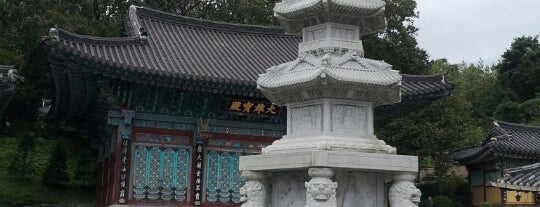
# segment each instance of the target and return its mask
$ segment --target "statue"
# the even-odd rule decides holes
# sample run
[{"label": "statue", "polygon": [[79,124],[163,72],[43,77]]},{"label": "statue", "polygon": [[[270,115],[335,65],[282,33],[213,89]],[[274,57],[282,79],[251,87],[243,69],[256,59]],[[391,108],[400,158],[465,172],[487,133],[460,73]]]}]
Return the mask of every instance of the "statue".
[{"label": "statue", "polygon": [[240,202],[243,203],[240,207],[266,207],[266,197],[267,191],[262,179],[264,179],[264,174],[251,171],[243,171],[241,175],[245,180],[246,178],[246,182],[240,189]]},{"label": "statue", "polygon": [[307,172],[312,178],[310,181],[305,183],[306,191],[306,207],[337,207],[336,191],[338,184],[330,179],[333,175],[333,171],[329,168],[312,168]]},{"label": "statue", "polygon": [[[390,207],[417,207],[420,201],[421,191],[413,184],[414,176],[412,175],[402,175],[394,177],[394,182],[389,190],[389,197]],[[411,181],[410,177],[413,176]]]}]

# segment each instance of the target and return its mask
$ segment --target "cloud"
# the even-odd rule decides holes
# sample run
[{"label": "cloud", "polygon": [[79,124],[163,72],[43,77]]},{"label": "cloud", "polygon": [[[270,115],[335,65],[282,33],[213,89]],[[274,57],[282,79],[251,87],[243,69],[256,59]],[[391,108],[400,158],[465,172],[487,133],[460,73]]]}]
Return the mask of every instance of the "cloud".
[{"label": "cloud", "polygon": [[463,61],[475,63],[482,58],[486,64],[496,63],[502,53],[508,49],[514,38],[525,35],[532,36],[540,34],[540,0],[535,0],[417,0],[420,18],[415,21],[415,25],[420,28],[417,38],[419,46],[427,50],[431,59],[447,58],[452,63],[459,63]]}]

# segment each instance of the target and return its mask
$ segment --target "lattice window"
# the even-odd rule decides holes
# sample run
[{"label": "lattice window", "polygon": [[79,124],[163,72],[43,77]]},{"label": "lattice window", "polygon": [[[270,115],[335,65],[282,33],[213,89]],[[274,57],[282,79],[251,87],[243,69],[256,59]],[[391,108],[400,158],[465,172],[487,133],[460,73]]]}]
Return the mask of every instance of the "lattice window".
[{"label": "lattice window", "polygon": [[238,168],[239,158],[242,154],[238,152],[209,151],[207,155],[206,184],[206,202],[231,203],[240,203],[240,188],[244,183],[243,179],[240,176],[240,172]]},{"label": "lattice window", "polygon": [[173,147],[165,147],[139,145],[135,145],[133,167],[133,199],[162,200],[167,201],[171,200],[178,201],[186,201],[189,176],[189,171],[190,159],[189,150],[185,148]]}]

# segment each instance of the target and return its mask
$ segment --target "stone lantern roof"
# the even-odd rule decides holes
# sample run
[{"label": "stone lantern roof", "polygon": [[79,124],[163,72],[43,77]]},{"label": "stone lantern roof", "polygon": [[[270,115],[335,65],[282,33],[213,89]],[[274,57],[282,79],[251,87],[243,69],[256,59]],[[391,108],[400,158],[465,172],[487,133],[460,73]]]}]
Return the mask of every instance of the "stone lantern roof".
[{"label": "stone lantern roof", "polygon": [[[361,57],[356,51],[350,51],[341,56],[336,56],[327,54],[322,58],[318,58],[312,54],[305,54],[294,61],[269,68],[266,74],[262,74],[257,81],[259,87],[271,101],[278,104],[322,98],[338,98],[342,97],[352,100],[357,100],[371,102],[377,105],[400,102],[400,97],[401,75],[396,71],[391,69],[392,66],[382,61],[373,60]],[[304,89],[297,93],[293,92],[294,89]]]},{"label": "stone lantern roof", "polygon": [[275,16],[279,19],[281,23],[288,32],[297,33],[303,28],[326,22],[332,22],[336,23],[361,26],[360,36],[381,31],[386,28],[386,23],[384,13],[385,2],[381,0],[294,0],[285,0],[274,7]]}]

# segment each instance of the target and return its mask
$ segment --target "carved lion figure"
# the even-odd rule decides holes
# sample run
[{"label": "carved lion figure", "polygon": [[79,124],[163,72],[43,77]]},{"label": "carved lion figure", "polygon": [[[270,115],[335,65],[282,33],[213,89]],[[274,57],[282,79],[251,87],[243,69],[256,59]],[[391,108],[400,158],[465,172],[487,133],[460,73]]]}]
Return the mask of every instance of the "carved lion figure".
[{"label": "carved lion figure", "polygon": [[243,204],[242,203],[241,207],[265,207],[265,203],[266,193],[264,189],[263,190],[263,185],[258,181],[247,181],[240,189],[240,200]]},{"label": "carved lion figure", "polygon": [[412,182],[408,181],[398,181],[391,186],[389,190],[389,195],[390,207],[418,207],[420,200],[421,192]]},{"label": "carved lion figure", "polygon": [[313,207],[323,206],[326,207],[332,207],[337,205],[336,196],[337,182],[333,182],[327,178],[314,178],[309,181],[305,183],[306,191],[306,206]]}]

